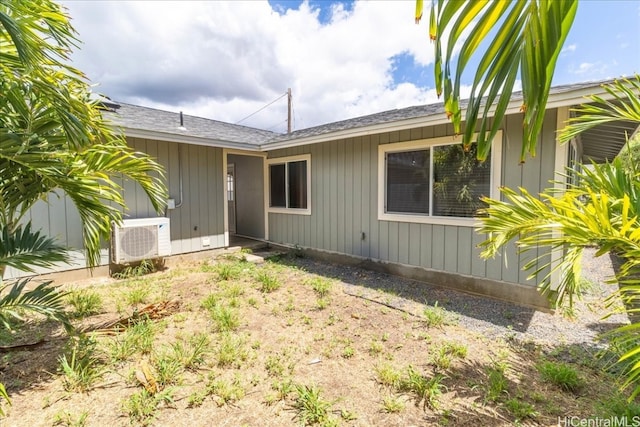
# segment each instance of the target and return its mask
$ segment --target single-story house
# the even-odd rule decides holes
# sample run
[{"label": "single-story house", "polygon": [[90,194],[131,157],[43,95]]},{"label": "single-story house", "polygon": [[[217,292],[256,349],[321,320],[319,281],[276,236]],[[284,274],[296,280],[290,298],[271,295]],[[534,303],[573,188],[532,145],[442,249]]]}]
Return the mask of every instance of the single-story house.
[{"label": "single-story house", "polygon": [[[473,160],[473,150],[466,154],[460,149],[460,142],[445,114],[442,103],[398,109],[281,134],[177,113],[121,103],[107,103],[105,114],[124,132],[131,147],[154,156],[165,168],[170,197],[164,215],[171,231],[163,236],[166,253],[176,256],[230,246],[235,235],[298,248],[337,262],[353,262],[441,285],[534,306],[545,306],[546,302],[536,291],[536,284],[520,269],[527,259],[510,247],[499,259],[481,260],[477,246],[485,238],[474,231],[479,194],[499,197],[499,186],[524,187],[534,194],[551,184],[574,161],[603,161],[616,155],[625,142],[625,134],[635,131],[633,124],[621,123],[595,128],[568,144],[560,145],[555,136],[571,113],[569,108],[583,103],[587,94],[607,95],[598,82],[554,87],[550,95],[536,156],[520,164],[522,133],[521,99],[515,94],[500,132],[494,138],[490,158],[482,164]],[[79,218],[68,198],[53,196],[31,210],[33,227],[42,229],[76,251],[76,263],[56,269],[84,269]],[[154,223],[158,216],[136,183],[124,182],[128,219],[155,218],[147,222],[129,222],[131,227]],[[113,262],[114,252],[104,248],[103,266]],[[146,248],[131,248],[130,252],[144,255]],[[145,240],[135,234],[135,242]]]}]

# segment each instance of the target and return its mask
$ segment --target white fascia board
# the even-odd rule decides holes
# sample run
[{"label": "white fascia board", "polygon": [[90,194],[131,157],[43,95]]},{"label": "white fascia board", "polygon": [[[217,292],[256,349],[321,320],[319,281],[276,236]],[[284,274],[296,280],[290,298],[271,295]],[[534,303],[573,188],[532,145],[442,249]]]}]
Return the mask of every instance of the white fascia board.
[{"label": "white fascia board", "polygon": [[234,149],[256,152],[260,151],[259,146],[245,143],[239,143],[214,139],[180,134],[136,129],[124,127],[120,127],[123,131],[125,136],[163,141],[182,143],[194,145],[214,147]]},{"label": "white fascia board", "polygon": [[[594,86],[590,86],[579,89],[569,90],[552,94],[549,95],[547,102],[546,109],[575,106],[581,104],[592,102],[588,97],[594,95],[607,100],[615,98],[600,85]],[[507,114],[511,114],[519,111],[523,104],[522,99],[509,102],[507,110]],[[494,113],[493,108],[490,114]]]}]

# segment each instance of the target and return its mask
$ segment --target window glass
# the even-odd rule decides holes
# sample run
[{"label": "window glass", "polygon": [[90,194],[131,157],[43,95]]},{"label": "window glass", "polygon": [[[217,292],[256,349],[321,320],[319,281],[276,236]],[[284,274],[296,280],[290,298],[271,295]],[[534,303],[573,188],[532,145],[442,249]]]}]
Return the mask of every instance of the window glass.
[{"label": "window glass", "polygon": [[289,190],[288,194],[289,198],[289,208],[294,208],[307,209],[307,163],[304,159],[303,161],[296,161],[287,163],[288,170]]},{"label": "window glass", "polygon": [[270,207],[281,207],[286,208],[286,195],[285,164],[269,165],[270,191]]},{"label": "window glass", "polygon": [[268,161],[268,173],[269,207],[277,211],[281,209],[286,209],[290,213],[310,215],[310,197],[308,187],[309,183],[310,167],[310,155],[302,155],[275,159]]},{"label": "window glass", "polygon": [[433,147],[433,215],[437,216],[460,217],[472,217],[478,215],[478,210],[486,206],[480,199],[483,196],[489,196],[491,187],[490,164],[490,159],[483,162],[478,161],[476,157],[477,152],[475,143],[466,152],[460,144]]},{"label": "window glass", "polygon": [[234,201],[234,179],[233,174],[228,173],[227,176],[227,193],[228,201]]},{"label": "window glass", "polygon": [[429,214],[429,202],[430,150],[422,150],[391,153],[387,153],[386,200],[386,212]]}]

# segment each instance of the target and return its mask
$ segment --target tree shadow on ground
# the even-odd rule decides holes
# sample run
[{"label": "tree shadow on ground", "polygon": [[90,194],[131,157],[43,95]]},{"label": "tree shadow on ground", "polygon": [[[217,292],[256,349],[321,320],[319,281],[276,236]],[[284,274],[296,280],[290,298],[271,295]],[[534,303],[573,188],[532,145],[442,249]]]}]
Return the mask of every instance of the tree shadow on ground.
[{"label": "tree shadow on ground", "polygon": [[[530,337],[552,343],[558,342],[573,343],[597,341],[600,334],[621,325],[627,319],[624,314],[611,317],[605,321],[579,324],[574,319],[495,299],[466,293],[456,290],[371,270],[356,266],[332,264],[309,257],[298,256],[294,253],[274,257],[271,261],[302,269],[307,272],[342,281],[345,293],[376,302],[423,317],[424,311],[437,307],[446,309],[447,315],[457,318],[461,324],[492,338],[508,338],[514,336],[524,339]],[[601,309],[588,306],[586,302],[579,302],[579,309],[592,311]],[[604,300],[596,295],[591,300],[601,302]]]},{"label": "tree shadow on ground", "polygon": [[[604,406],[593,405],[594,401],[609,399],[615,386],[612,382],[613,375],[602,373],[609,361],[602,355],[602,349],[592,344],[574,345],[541,346],[514,340],[509,344],[510,356],[505,358],[497,357],[493,360],[481,361],[461,360],[448,370],[446,383],[447,393],[454,397],[437,410],[424,412],[429,425],[489,426],[514,425],[555,425],[565,417],[597,417],[604,418],[612,416]],[[568,390],[543,378],[538,366],[547,361],[572,366],[581,378],[588,381],[573,390]],[[593,413],[594,408],[602,413]],[[592,381],[598,378],[602,381]]]},{"label": "tree shadow on ground", "polygon": [[64,331],[59,322],[51,320],[40,320],[17,325],[15,331],[10,337],[6,334],[0,340],[0,345],[6,347],[37,343],[38,345],[18,347],[14,350],[6,348],[0,353],[0,383],[4,384],[9,394],[19,393],[27,389],[36,388],[42,383],[48,382],[56,372],[59,365],[58,357],[62,354],[69,337]]},{"label": "tree shadow on ground", "polygon": [[345,285],[345,292],[358,296],[380,301],[407,311],[414,311],[419,307],[421,312],[426,305],[443,307],[450,312],[501,327],[509,331],[525,332],[537,310],[511,303],[461,292],[418,281],[352,266],[344,265],[332,265],[322,261],[317,261],[311,258],[291,256],[282,256],[271,259],[275,262],[303,269],[310,273],[326,276],[342,281]]}]

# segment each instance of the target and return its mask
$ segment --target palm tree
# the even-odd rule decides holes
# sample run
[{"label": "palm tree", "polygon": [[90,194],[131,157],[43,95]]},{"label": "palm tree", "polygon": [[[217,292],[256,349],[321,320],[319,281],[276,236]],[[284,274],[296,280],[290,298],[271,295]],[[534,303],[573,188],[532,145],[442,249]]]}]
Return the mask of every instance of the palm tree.
[{"label": "palm tree", "polygon": [[[88,81],[82,73],[70,65],[70,53],[78,41],[65,11],[51,0],[0,0],[0,129],[0,282],[7,266],[32,273],[34,267],[46,267],[58,262],[68,261],[66,249],[31,226],[24,216],[37,201],[64,194],[73,202],[80,215],[88,267],[96,266],[100,259],[100,240],[108,239],[112,222],[120,223],[125,205],[121,186],[114,181],[115,177],[132,180],[138,183],[148,196],[157,212],[163,209],[166,197],[162,167],[145,154],[134,152],[127,146],[125,139],[101,117],[101,99],[92,94]],[[26,309],[61,321],[68,326],[61,294],[47,282],[28,291],[28,279],[14,281],[0,288],[0,292],[9,289],[0,299],[0,327],[10,327],[9,319],[18,317]],[[0,397],[9,400],[4,387],[0,384]]]},{"label": "palm tree", "polygon": [[[500,128],[516,81],[519,76],[522,85],[524,118],[521,162],[525,160],[527,154],[535,155],[537,136],[541,129],[552,79],[558,57],[572,25],[577,9],[578,0],[548,0],[454,1],[432,0],[429,28],[430,39],[435,42],[435,83],[438,96],[444,93],[445,112],[452,120],[456,133],[461,133],[462,117],[460,102],[461,77],[484,40],[491,37],[488,48],[482,53],[475,74],[464,120],[468,124],[463,131],[463,144],[467,147],[471,144],[476,122],[481,124],[477,139],[479,159],[485,159],[488,155],[493,137]],[[416,23],[422,18],[423,0],[416,0]],[[453,68],[454,48],[459,45],[460,49],[455,67]],[[490,113],[494,119],[490,123]]]},{"label": "palm tree", "polygon": [[[619,285],[618,291],[608,300],[610,309],[617,300],[623,301],[631,324],[617,328],[604,336],[622,353],[618,361],[626,378],[621,386],[633,388],[629,398],[635,398],[640,392],[640,341],[637,336],[640,331],[640,174],[635,166],[627,167],[623,161],[624,153],[610,162],[593,165],[580,171],[570,171],[576,182],[560,193],[552,187],[539,195],[533,195],[522,189],[518,192],[508,188],[501,189],[505,200],[484,199],[488,206],[477,231],[489,235],[481,245],[484,249],[482,256],[486,258],[495,256],[506,243],[516,241],[517,250],[525,252],[535,248],[542,248],[541,254],[523,267],[537,277],[544,271],[548,272],[541,279],[540,289],[557,306],[568,304],[571,308],[575,296],[582,294],[580,278],[582,254],[586,247],[597,247],[596,256],[611,255]],[[596,96],[590,97],[593,103],[577,109],[581,114],[570,120],[559,136],[561,141],[568,141],[579,133],[598,124],[624,119],[640,123],[640,74],[633,80],[623,79],[604,87],[614,97],[610,102]],[[560,272],[560,282],[554,286],[550,276],[556,271]],[[562,253],[561,257],[547,257],[553,251]]]},{"label": "palm tree", "polygon": [[[542,254],[523,267],[536,277],[547,272],[541,279],[541,288],[557,305],[572,304],[575,296],[579,294],[581,255],[586,246],[597,246],[597,256],[612,252],[621,258],[621,269],[617,276],[620,286],[618,295],[626,304],[632,323],[607,334],[614,344],[624,349],[619,361],[626,377],[622,387],[633,387],[630,399],[640,394],[640,342],[637,335],[640,325],[634,321],[640,312],[640,235],[640,176],[635,168],[626,168],[621,158],[579,173],[577,183],[559,194],[550,188],[539,195],[532,195],[522,189],[518,192],[507,188],[502,189],[504,200],[483,199],[488,206],[478,231],[489,236],[482,244],[484,257],[492,257],[506,244],[513,240],[521,251],[542,247]],[[430,37],[435,43],[435,79],[438,95],[444,93],[445,108],[457,132],[461,132],[462,118],[460,103],[461,76],[483,41],[487,39],[489,47],[480,54],[464,119],[463,143],[469,147],[477,122],[480,127],[478,139],[478,159],[484,159],[488,155],[492,138],[501,126],[517,77],[522,81],[524,122],[521,162],[529,155],[534,155],[557,59],[573,23],[578,0],[432,1],[430,16]],[[578,114],[561,133],[560,138],[564,143],[587,129],[609,121],[628,120],[640,123],[640,75],[633,80],[621,80],[605,87],[612,101],[594,96],[591,103],[577,109]],[[422,18],[423,0],[416,0],[416,23]],[[560,272],[560,283],[552,289],[550,277],[555,270]],[[454,48],[460,45],[456,66],[452,71]],[[561,259],[548,254],[562,252]]]},{"label": "palm tree", "polygon": [[[0,0],[0,91],[3,95],[0,99],[0,227],[10,236],[15,235],[23,216],[34,203],[55,190],[61,190],[75,203],[83,223],[83,237],[89,265],[94,267],[99,261],[100,238],[108,237],[112,221],[120,221],[124,201],[121,188],[111,177],[115,175],[122,175],[139,183],[157,210],[161,210],[166,199],[161,167],[146,155],[133,152],[126,144],[124,137],[115,131],[101,116],[100,100],[95,98],[84,75],[70,65],[69,53],[77,42],[68,17],[60,7],[52,1],[22,1]],[[28,260],[22,260],[22,265],[46,262],[40,253]],[[0,269],[7,265],[5,259],[0,265]],[[29,256],[28,251],[22,254],[23,258]]]}]

